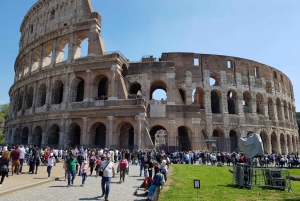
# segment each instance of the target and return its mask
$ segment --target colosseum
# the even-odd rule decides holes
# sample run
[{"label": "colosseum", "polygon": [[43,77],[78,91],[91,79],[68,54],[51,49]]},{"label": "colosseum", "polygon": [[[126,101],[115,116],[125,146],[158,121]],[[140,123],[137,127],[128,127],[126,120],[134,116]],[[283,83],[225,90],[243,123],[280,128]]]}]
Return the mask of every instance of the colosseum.
[{"label": "colosseum", "polygon": [[[40,146],[63,147],[78,146],[139,149],[167,148],[169,150],[209,150],[232,151],[237,149],[237,139],[254,132],[261,135],[265,151],[286,154],[299,151],[299,138],[295,115],[295,106],[292,83],[284,73],[272,67],[251,60],[229,56],[206,54],[175,52],[162,53],[160,59],[152,56],[143,57],[140,62],[132,62],[119,52],[106,52],[103,39],[100,34],[102,16],[93,10],[90,0],[40,0],[29,9],[20,27],[21,36],[19,44],[19,52],[14,65],[15,74],[14,83],[9,90],[10,108],[6,131],[6,143],[11,145],[16,144],[36,144]],[[165,91],[167,98],[162,100],[156,100],[152,93],[159,89]],[[85,55],[81,49],[83,41],[87,41],[88,49]]]}]

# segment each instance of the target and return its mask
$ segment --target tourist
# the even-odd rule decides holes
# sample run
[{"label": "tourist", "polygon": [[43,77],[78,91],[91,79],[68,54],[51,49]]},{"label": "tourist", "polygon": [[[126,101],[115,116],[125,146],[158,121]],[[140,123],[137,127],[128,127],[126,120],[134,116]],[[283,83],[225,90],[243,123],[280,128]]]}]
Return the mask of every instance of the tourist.
[{"label": "tourist", "polygon": [[140,162],[141,160],[140,167],[140,175],[139,175],[141,178],[142,172],[144,169],[145,164],[148,162],[148,158],[146,154],[145,153],[144,151],[140,157]]},{"label": "tourist", "polygon": [[19,173],[21,174],[22,173],[22,169],[25,157],[26,150],[25,149],[22,144],[21,146],[20,144],[19,150],[18,148],[20,155],[20,159],[19,157],[20,165],[20,169]]},{"label": "tourist", "polygon": [[108,201],[109,191],[110,193],[110,188],[111,178],[113,178],[115,177],[115,173],[114,164],[115,163],[111,162],[111,156],[108,154],[107,153],[106,160],[107,161],[103,161],[100,168],[100,171],[103,171],[102,182],[101,181],[102,191],[102,195],[101,197],[105,196],[105,201]]},{"label": "tourist", "polygon": [[96,159],[97,159],[95,155],[95,152],[92,152],[92,157],[91,155],[89,161],[90,173],[90,177],[93,173],[93,172],[95,164]]},{"label": "tourist", "polygon": [[9,160],[10,156],[9,152],[7,151],[7,147],[4,147],[2,151],[2,157],[0,159],[0,173],[1,177],[0,186],[2,186],[4,179],[5,176],[8,177],[9,167],[8,169],[9,164]]},{"label": "tourist", "polygon": [[163,174],[161,174],[159,168],[157,167],[155,167],[155,171],[156,173],[153,180],[152,185],[149,187],[148,192],[148,196],[147,201],[151,201],[153,196],[153,191],[158,187],[162,186],[165,182],[165,180]]},{"label": "tourist", "polygon": [[53,166],[55,162],[55,156],[54,158],[53,153],[50,153],[50,155],[47,161],[48,161],[47,166],[48,179],[49,179],[51,175],[51,171]]},{"label": "tourist", "polygon": [[[17,146],[12,148],[15,150],[12,151],[10,157],[11,155],[12,162],[12,166],[11,171],[12,169],[12,176],[15,172],[16,173],[19,175],[20,169],[20,163],[19,159],[20,157],[20,153]],[[15,168],[17,165],[17,171]]]},{"label": "tourist", "polygon": [[80,166],[76,168],[76,173],[78,170],[78,176],[81,176],[81,167],[84,160],[84,158],[82,152],[83,151],[79,151],[79,154],[77,156],[77,160],[79,165]]},{"label": "tourist", "polygon": [[120,184],[123,180],[124,183],[125,179],[126,170],[128,166],[128,162],[126,158],[125,159],[125,155],[123,155],[121,160],[120,161],[118,166],[117,171],[120,172],[120,182],[119,180]]},{"label": "tourist", "polygon": [[82,182],[81,186],[83,187],[84,186],[87,175],[87,171],[88,167],[87,165],[87,161],[84,161],[82,167],[81,165],[81,170]]},{"label": "tourist", "polygon": [[68,157],[65,163],[65,165],[67,165],[68,182],[67,188],[68,187],[73,186],[74,181],[76,174],[76,167],[78,164],[78,162],[76,158],[75,159],[75,155],[74,153],[70,153],[70,157]]}]

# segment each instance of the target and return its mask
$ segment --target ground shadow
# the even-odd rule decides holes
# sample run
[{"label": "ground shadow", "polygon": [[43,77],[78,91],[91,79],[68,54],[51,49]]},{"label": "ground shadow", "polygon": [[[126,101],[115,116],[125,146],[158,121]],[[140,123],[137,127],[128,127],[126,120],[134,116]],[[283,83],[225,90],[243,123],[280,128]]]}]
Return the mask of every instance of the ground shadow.
[{"label": "ground shadow", "polygon": [[90,198],[79,198],[79,200],[101,200],[99,199],[103,197],[101,196],[96,196],[98,197]]},{"label": "ground shadow", "polygon": [[41,177],[43,178],[39,177],[36,177],[32,179],[41,179],[46,180],[46,177]]},{"label": "ground shadow", "polygon": [[238,185],[234,184],[228,184],[224,185],[219,185],[217,186],[225,187],[234,188],[238,189]]}]

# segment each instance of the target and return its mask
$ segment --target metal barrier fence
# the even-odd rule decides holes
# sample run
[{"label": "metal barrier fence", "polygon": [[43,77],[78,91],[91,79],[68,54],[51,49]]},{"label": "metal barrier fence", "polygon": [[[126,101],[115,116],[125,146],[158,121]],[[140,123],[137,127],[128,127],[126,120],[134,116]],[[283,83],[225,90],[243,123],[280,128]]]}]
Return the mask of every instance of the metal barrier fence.
[{"label": "metal barrier fence", "polygon": [[256,167],[252,167],[248,165],[242,164],[238,164],[235,166],[233,166],[233,183],[236,183],[239,187],[240,188],[251,188],[254,186],[269,188],[279,189],[283,190],[287,188],[290,192],[292,190],[291,188],[290,175],[288,170],[287,169]]}]

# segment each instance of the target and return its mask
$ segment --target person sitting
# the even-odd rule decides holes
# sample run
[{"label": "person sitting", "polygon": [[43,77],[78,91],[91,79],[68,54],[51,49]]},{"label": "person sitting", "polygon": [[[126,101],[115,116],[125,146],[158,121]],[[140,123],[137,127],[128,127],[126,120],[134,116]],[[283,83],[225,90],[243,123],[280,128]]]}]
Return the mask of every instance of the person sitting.
[{"label": "person sitting", "polygon": [[99,97],[97,96],[96,95],[95,100],[99,100]]},{"label": "person sitting", "polygon": [[100,100],[104,100],[104,95],[101,95],[100,98]]},{"label": "person sitting", "polygon": [[151,186],[149,187],[148,192],[148,197],[146,201],[151,201],[153,196],[153,191],[158,187],[162,186],[165,182],[164,175],[160,173],[160,171],[159,167],[155,166],[155,172],[157,172],[157,173],[154,178]]},{"label": "person sitting", "polygon": [[104,97],[104,100],[108,100],[108,96],[106,94]]}]

